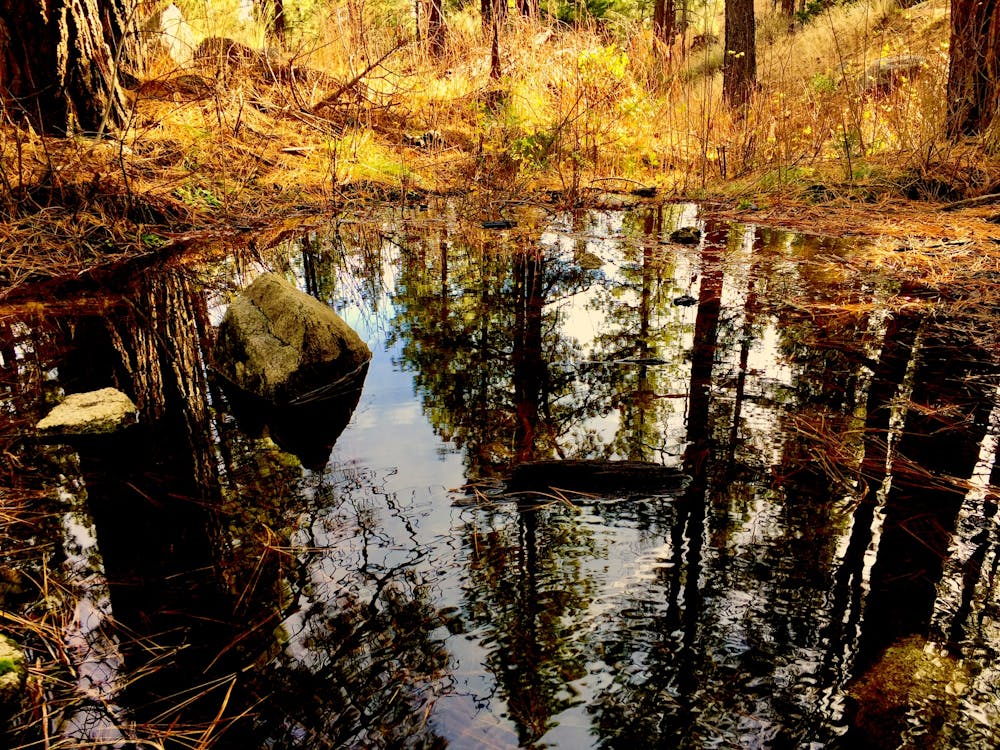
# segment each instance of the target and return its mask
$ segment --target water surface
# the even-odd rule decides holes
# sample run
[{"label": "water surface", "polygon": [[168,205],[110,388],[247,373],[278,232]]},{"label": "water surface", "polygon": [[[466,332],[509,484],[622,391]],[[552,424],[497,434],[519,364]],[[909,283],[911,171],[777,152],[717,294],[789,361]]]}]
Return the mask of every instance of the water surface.
[{"label": "water surface", "polygon": [[[76,673],[50,722],[51,733],[124,746],[128,738],[169,738],[176,746],[260,747],[639,748],[995,747],[998,743],[995,485],[998,368],[978,322],[945,314],[935,300],[904,295],[892,279],[843,263],[857,244],[711,220],[692,206],[553,214],[524,211],[513,231],[488,231],[448,205],[329,224],[272,248],[148,274],[97,302],[23,309],[2,321],[2,383],[8,432],[28,430],[54,395],[115,384],[137,399],[144,426],[140,437],[80,447],[13,442],[33,484],[56,491],[61,520],[46,542],[77,603],[64,634]],[[209,372],[211,335],[233,295],[264,270],[277,271],[337,309],[375,352],[360,397],[343,432],[320,410],[303,425],[278,425],[240,410]],[[675,468],[690,480],[673,492],[506,496],[503,481],[518,462],[551,458],[647,460]],[[927,679],[887,678],[887,652]],[[697,245],[670,242],[679,225],[703,230]]]}]

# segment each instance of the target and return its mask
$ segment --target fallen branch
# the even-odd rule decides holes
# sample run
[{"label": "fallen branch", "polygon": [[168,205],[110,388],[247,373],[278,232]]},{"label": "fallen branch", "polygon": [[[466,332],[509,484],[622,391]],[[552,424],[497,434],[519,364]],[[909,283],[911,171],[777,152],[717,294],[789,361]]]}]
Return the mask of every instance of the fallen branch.
[{"label": "fallen branch", "polygon": [[996,200],[1000,200],[1000,193],[992,193],[990,194],[973,197],[952,202],[943,206],[938,210],[947,211],[954,210],[963,207],[973,206]]},{"label": "fallen branch", "polygon": [[312,107],[311,113],[314,114],[323,108],[335,104],[343,94],[356,86],[373,70],[379,66],[392,55],[409,44],[409,40],[399,39],[393,47],[355,76],[343,84],[331,94],[325,97]]}]

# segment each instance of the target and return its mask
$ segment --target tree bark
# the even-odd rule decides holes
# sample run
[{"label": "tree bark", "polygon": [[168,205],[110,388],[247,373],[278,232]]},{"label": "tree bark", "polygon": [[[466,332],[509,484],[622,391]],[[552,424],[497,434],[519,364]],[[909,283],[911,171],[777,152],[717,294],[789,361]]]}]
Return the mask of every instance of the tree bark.
[{"label": "tree bark", "polygon": [[506,0],[481,0],[480,4],[482,27],[485,31],[489,31],[494,24],[502,23],[507,18],[507,4]]},{"label": "tree bark", "polygon": [[499,41],[499,27],[507,18],[508,13],[506,0],[481,0],[481,8],[483,27],[491,36],[490,75],[491,80],[499,80],[502,74]]},{"label": "tree bark", "polygon": [[756,85],[755,19],[753,0],[725,0],[725,48],[723,68],[723,98],[733,108],[746,106]]},{"label": "tree bark", "polygon": [[1000,10],[998,0],[951,0],[950,64],[947,91],[947,132],[952,139],[984,132],[996,118],[1000,107]]},{"label": "tree bark", "polygon": [[444,54],[446,29],[443,18],[442,0],[428,0],[428,9],[427,32],[429,48],[433,57],[439,58]]},{"label": "tree bark", "polygon": [[133,0],[0,0],[0,102],[11,111],[19,113],[41,132],[63,135],[79,132],[96,135],[125,125],[127,117],[127,103],[119,81],[121,67],[135,60],[136,37]]},{"label": "tree bark", "polygon": [[677,20],[676,22],[677,32],[685,35],[690,25],[690,13],[689,0],[674,0]]},{"label": "tree bark", "polygon": [[669,45],[675,32],[675,7],[674,0],[655,0],[654,5],[653,26],[655,38],[666,45]]},{"label": "tree bark", "polygon": [[280,47],[284,46],[286,37],[287,27],[286,19],[284,11],[284,0],[270,0],[270,6],[271,14],[268,25],[270,36]]}]

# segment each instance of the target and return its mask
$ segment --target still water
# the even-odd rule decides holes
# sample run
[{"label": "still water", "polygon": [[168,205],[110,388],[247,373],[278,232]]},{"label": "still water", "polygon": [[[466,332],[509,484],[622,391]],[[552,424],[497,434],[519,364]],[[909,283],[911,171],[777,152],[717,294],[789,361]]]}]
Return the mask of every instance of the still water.
[{"label": "still water", "polygon": [[[45,489],[58,519],[32,530],[48,574],[61,579],[66,675],[52,687],[45,732],[67,744],[157,742],[176,747],[291,748],[678,748],[997,747],[1000,734],[996,569],[997,371],[991,326],[848,260],[858,244],[716,221],[693,206],[556,214],[525,210],[510,231],[485,231],[453,204],[332,223],[268,248],[255,248],[152,272],[98,298],[21,307],[0,323],[5,431],[22,436],[59,393],[116,385],[136,398],[144,423],[138,437],[70,446],[7,438],[19,464],[15,486]],[[234,295],[263,270],[276,271],[337,309],[374,351],[362,392],[283,424],[238,408],[210,374],[211,334]],[[647,460],[678,469],[687,481],[668,492],[506,494],[504,480],[523,461],[554,458]],[[35,571],[38,555],[5,551],[5,563]],[[695,245],[670,241],[682,225],[703,231]],[[42,731],[22,717],[24,743]]]}]

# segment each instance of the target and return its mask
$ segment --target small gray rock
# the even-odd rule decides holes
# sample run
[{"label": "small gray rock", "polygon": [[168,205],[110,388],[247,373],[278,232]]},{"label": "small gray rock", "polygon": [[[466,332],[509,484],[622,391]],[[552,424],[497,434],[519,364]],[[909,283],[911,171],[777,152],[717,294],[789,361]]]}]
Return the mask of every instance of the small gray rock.
[{"label": "small gray rock", "polygon": [[871,94],[887,94],[899,86],[904,79],[912,79],[920,75],[927,65],[927,59],[918,55],[901,55],[881,58],[870,65],[865,74],[864,87],[865,92]]},{"label": "small gray rock", "polygon": [[50,411],[48,415],[38,422],[36,426],[40,432],[50,435],[73,435],[106,434],[117,432],[136,423],[137,419],[137,408],[128,396],[115,388],[108,387],[100,390],[79,393],[68,395],[65,400]]},{"label": "small gray rock", "polygon": [[443,136],[438,130],[430,130],[417,135],[405,134],[403,138],[405,144],[416,148],[427,149],[434,147],[442,148],[447,145]]}]

